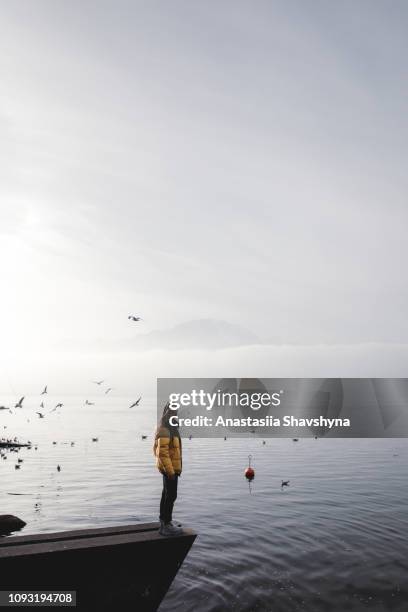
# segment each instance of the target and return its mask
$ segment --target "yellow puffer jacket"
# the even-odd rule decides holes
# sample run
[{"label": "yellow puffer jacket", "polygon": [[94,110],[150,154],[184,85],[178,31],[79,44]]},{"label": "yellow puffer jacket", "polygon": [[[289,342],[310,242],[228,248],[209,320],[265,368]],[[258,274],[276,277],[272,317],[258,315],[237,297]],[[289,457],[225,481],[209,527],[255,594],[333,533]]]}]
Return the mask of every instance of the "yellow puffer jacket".
[{"label": "yellow puffer jacket", "polygon": [[180,475],[182,471],[182,454],[181,439],[177,436],[171,438],[170,431],[164,427],[160,427],[157,431],[153,450],[156,457],[156,465],[160,472],[168,476],[172,476],[176,474]]}]

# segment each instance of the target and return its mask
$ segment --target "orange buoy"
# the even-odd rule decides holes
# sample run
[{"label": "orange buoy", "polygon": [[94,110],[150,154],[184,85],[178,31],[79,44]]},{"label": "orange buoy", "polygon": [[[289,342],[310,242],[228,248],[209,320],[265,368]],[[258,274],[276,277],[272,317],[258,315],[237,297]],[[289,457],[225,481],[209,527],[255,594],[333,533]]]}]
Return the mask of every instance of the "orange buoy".
[{"label": "orange buoy", "polygon": [[252,456],[250,455],[248,456],[249,464],[244,473],[245,477],[249,480],[253,480],[255,476],[255,472],[253,468],[251,466],[251,462]]}]

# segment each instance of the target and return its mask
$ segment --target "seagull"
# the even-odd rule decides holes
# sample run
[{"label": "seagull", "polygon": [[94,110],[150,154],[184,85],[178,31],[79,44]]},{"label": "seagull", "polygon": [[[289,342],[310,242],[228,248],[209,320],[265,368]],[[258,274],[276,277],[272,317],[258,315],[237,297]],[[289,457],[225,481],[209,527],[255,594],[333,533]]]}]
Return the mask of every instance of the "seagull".
[{"label": "seagull", "polygon": [[108,388],[105,392],[105,394],[108,394],[112,389],[113,388]]},{"label": "seagull", "polygon": [[41,394],[42,395],[47,394],[47,384]]},{"label": "seagull", "polygon": [[138,321],[142,320],[141,317],[136,316],[132,315],[130,315],[129,314],[128,319],[134,321],[134,322],[138,322]]},{"label": "seagull", "polygon": [[95,384],[100,385],[105,381],[103,380],[99,381],[91,381]]},{"label": "seagull", "polygon": [[86,405],[92,406],[95,404],[93,403],[88,401],[90,400],[86,399],[85,404]]},{"label": "seagull", "polygon": [[25,397],[24,395],[23,397],[21,397],[19,401],[15,404],[15,408],[22,408],[23,401]]},{"label": "seagull", "polygon": [[289,482],[291,481],[287,480],[287,481],[282,480],[281,483],[281,487],[289,486]]},{"label": "seagull", "polygon": [[293,442],[297,442],[300,440],[298,438],[294,438],[293,441]]},{"label": "seagull", "polygon": [[39,418],[44,418],[44,414],[40,412],[36,412],[37,415],[38,413]]},{"label": "seagull", "polygon": [[57,465],[57,471],[60,472],[61,470],[61,466],[59,465]]},{"label": "seagull", "polygon": [[141,396],[130,406],[128,407],[130,408],[134,408],[132,407],[138,406],[142,398],[142,396]]},{"label": "seagull", "polygon": [[23,461],[23,459],[22,458],[18,458],[18,463],[22,463]]},{"label": "seagull", "polygon": [[92,438],[92,442],[98,442],[98,438],[96,437],[94,438]]},{"label": "seagull", "polygon": [[58,403],[55,407],[55,409],[62,407],[63,407],[63,403]]},{"label": "seagull", "polygon": [[142,440],[143,440],[147,439],[147,435],[143,435],[141,436]]},{"label": "seagull", "polygon": [[40,408],[44,409],[44,402],[42,401],[40,405]]},{"label": "seagull", "polygon": [[15,469],[20,469],[21,465],[19,464],[15,464]]}]

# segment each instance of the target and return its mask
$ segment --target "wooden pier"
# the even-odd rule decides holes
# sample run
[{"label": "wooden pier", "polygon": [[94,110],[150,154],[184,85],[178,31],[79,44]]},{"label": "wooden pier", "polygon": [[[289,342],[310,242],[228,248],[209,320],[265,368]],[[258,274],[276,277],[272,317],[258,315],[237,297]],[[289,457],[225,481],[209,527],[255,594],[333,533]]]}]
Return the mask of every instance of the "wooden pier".
[{"label": "wooden pier", "polygon": [[34,535],[16,536],[0,539],[0,590],[76,591],[77,609],[85,611],[100,610],[150,612],[156,611],[195,540],[196,534],[187,528],[180,536],[164,537],[158,534],[159,523],[139,524]]},{"label": "wooden pier", "polygon": [[15,442],[9,441],[11,442],[1,441],[0,439],[0,448],[29,448],[33,445],[30,443],[23,443]]}]

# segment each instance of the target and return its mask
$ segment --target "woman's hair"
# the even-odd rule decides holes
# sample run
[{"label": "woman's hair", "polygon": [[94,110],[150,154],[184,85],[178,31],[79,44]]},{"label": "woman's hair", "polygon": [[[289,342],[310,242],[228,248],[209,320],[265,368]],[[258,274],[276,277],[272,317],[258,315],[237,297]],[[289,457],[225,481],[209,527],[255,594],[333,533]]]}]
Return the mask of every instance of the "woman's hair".
[{"label": "woman's hair", "polygon": [[159,427],[163,427],[169,430],[171,437],[180,437],[178,426],[170,424],[170,417],[175,415],[175,411],[170,408],[169,402],[167,402],[163,410],[162,416],[160,420]]}]

